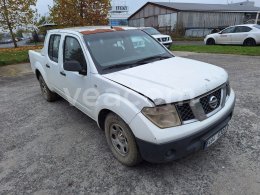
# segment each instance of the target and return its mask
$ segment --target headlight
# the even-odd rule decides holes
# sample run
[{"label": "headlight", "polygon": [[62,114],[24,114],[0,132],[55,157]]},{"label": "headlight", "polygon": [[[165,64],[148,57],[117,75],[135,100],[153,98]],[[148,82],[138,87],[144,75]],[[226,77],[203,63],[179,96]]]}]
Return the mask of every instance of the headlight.
[{"label": "headlight", "polygon": [[147,107],[143,108],[142,113],[152,122],[160,128],[167,128],[181,125],[181,122],[175,107],[174,105],[163,105],[165,106],[151,107]]}]

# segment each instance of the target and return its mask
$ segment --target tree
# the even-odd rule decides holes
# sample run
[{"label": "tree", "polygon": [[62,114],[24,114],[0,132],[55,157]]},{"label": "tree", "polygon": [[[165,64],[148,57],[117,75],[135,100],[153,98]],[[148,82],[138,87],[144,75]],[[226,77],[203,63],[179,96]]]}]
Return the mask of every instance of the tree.
[{"label": "tree", "polygon": [[0,31],[0,42],[2,40],[3,36],[3,35]]},{"label": "tree", "polygon": [[53,20],[53,22],[59,26],[75,26],[100,25],[104,25],[108,24],[108,13],[110,6],[110,0],[98,0],[100,1],[94,0],[54,0],[54,5],[50,10],[50,14]]},{"label": "tree", "polygon": [[17,43],[16,43],[14,31],[17,27],[28,24],[32,24],[33,20],[33,16],[35,12],[31,7],[36,5],[36,0],[0,0],[0,23],[2,28],[7,29],[9,30],[14,44],[14,47],[17,47]]},{"label": "tree", "polygon": [[37,24],[36,22],[37,26],[39,26],[45,23],[46,23],[47,19],[47,17],[45,16],[41,16],[37,22]]}]

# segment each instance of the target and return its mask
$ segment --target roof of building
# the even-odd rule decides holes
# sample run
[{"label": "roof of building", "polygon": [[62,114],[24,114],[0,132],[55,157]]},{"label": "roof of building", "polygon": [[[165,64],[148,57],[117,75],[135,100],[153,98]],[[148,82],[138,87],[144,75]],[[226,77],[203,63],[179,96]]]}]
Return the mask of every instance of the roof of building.
[{"label": "roof of building", "polygon": [[192,3],[185,3],[165,2],[148,2],[135,12],[127,19],[129,19],[142,9],[144,7],[148,4],[151,4],[166,8],[171,9],[178,11],[190,11],[215,12],[260,12],[260,7],[256,7],[254,2],[250,1],[246,1],[244,2],[228,4],[212,4]]},{"label": "roof of building", "polygon": [[179,10],[186,11],[260,11],[260,7],[256,7],[254,6],[254,2],[247,1],[245,2],[229,4],[209,4],[191,3],[182,3],[164,2],[152,2],[155,4]]}]

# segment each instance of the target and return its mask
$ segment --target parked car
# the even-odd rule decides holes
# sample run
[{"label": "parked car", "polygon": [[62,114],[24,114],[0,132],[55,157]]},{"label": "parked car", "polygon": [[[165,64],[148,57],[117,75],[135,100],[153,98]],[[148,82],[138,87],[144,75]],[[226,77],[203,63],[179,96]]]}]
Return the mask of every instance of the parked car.
[{"label": "parked car", "polygon": [[1,40],[0,44],[8,44],[13,42],[12,39],[5,39]]},{"label": "parked car", "polygon": [[156,39],[162,44],[166,46],[168,48],[170,48],[172,44],[173,41],[172,40],[170,36],[168,35],[164,35],[162,34],[157,30],[151,27],[142,27],[141,29],[147,33],[152,36]]},{"label": "parked car", "polygon": [[211,34],[206,36],[204,40],[205,44],[209,45],[220,44],[228,44],[237,45],[254,46],[258,44],[260,44],[260,25],[252,24],[245,24],[243,25],[231,26],[223,30],[218,33]]},{"label": "parked car", "polygon": [[207,148],[226,132],[228,125],[233,113],[235,102],[235,93],[230,87],[228,74],[225,70],[219,67],[205,63],[184,58],[176,57],[169,51],[149,35],[139,29],[127,27],[123,28],[115,27],[84,27],[78,28],[55,30],[48,31],[43,49],[39,52],[30,50],[29,56],[32,69],[39,81],[43,97],[50,102],[56,100],[59,95],[97,122],[98,126],[104,130],[108,145],[116,159],[125,165],[130,166],[136,165],[143,159],[150,162],[160,163],[178,159],[196,151]]}]

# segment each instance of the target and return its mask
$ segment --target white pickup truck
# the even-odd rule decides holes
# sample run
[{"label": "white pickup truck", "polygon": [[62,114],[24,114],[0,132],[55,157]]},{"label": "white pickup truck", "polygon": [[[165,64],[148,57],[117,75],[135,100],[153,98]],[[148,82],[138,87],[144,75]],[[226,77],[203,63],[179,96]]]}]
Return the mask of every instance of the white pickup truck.
[{"label": "white pickup truck", "polygon": [[171,36],[162,34],[157,30],[155,28],[149,27],[141,27],[139,28],[153,37],[162,44],[169,49],[171,46],[173,41],[172,40]]},{"label": "white pickup truck", "polygon": [[78,28],[55,30],[48,31],[42,52],[29,51],[29,55],[32,69],[39,81],[43,97],[48,101],[54,101],[59,95],[97,122],[98,126],[104,130],[108,145],[116,159],[125,165],[130,166],[136,165],[143,159],[147,161],[157,163],[170,161],[181,158],[198,150],[205,149],[214,143],[226,130],[233,113],[235,102],[235,95],[229,84],[228,73],[220,67],[188,59],[176,57],[152,37],[139,29],[127,27],[123,28],[117,27],[83,27]]}]

